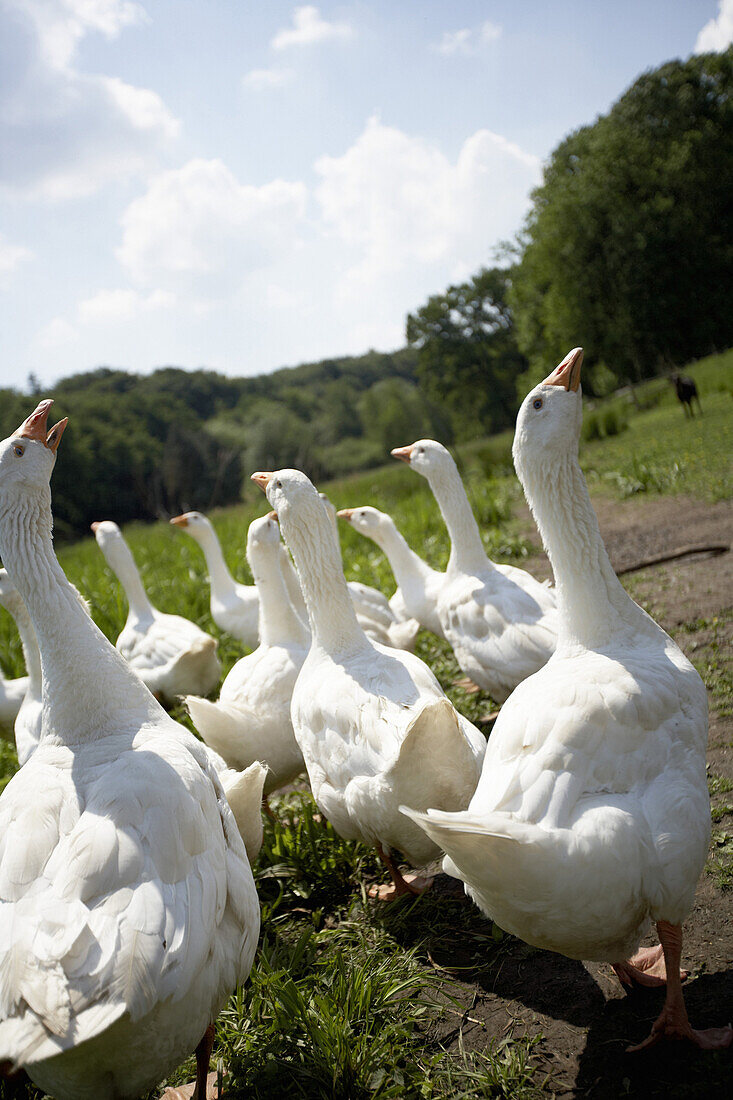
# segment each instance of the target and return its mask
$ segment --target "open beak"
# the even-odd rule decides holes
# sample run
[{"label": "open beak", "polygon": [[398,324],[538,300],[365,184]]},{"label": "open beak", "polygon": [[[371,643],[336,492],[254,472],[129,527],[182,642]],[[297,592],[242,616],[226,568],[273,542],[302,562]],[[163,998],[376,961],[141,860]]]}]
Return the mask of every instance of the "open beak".
[{"label": "open beak", "polygon": [[583,351],[582,347],[577,347],[567,354],[563,360],[545,380],[542,384],[560,386],[567,391],[577,392],[580,385],[580,375],[583,358]]},{"label": "open beak", "polygon": [[409,464],[410,464],[413,445],[405,446],[406,447],[392,449],[390,453],[394,457]]},{"label": "open beak", "polygon": [[170,518],[169,523],[172,525],[179,527],[184,528],[188,526],[188,520],[185,514],[182,514],[177,516]]},{"label": "open beak", "polygon": [[20,426],[15,435],[21,438],[31,439],[40,442],[55,454],[68,421],[65,417],[48,431],[47,422],[48,415],[53,399],[46,399],[38,404],[34,411]]},{"label": "open beak", "polygon": [[337,512],[337,516],[349,522],[350,522],[353,514],[354,509],[343,509],[338,511]]},{"label": "open beak", "polygon": [[251,475],[251,480],[265,493],[273,474],[270,472],[256,472]]},{"label": "open beak", "polygon": [[92,532],[96,533],[96,532],[100,526],[100,522],[96,521],[90,525]]}]

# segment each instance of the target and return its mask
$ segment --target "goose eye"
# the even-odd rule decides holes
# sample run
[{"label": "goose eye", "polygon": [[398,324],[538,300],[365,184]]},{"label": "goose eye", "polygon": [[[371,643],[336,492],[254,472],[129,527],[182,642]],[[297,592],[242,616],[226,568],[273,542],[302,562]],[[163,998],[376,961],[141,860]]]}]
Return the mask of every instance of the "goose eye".
[{"label": "goose eye", "polygon": [[277,488],[281,488],[282,486],[282,484],[280,480],[277,480],[276,482],[276,486]]},{"label": "goose eye", "polygon": [[533,402],[534,409],[538,410],[543,407],[543,402],[542,398],[536,398]]},{"label": "goose eye", "polygon": [[24,454],[24,448],[19,445],[14,445],[14,452],[17,457],[22,457]]}]

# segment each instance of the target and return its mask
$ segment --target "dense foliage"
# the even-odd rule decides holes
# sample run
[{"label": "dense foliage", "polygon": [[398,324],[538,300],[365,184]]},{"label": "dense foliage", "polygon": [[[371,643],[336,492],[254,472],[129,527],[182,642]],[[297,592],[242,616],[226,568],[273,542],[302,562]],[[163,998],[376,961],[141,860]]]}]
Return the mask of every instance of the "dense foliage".
[{"label": "dense foliage", "polygon": [[418,349],[417,375],[427,394],[437,402],[441,402],[449,413],[454,431],[470,438],[500,430],[512,423],[516,412],[516,376],[528,366],[517,346],[512,318],[507,302],[511,273],[508,269],[491,268],[482,270],[467,282],[449,287],[443,294],[432,296],[424,306],[407,318],[406,333],[409,345]]},{"label": "dense foliage", "polygon": [[535,192],[521,244],[521,255],[510,293],[520,346],[538,372],[575,345],[583,345],[595,364],[604,364],[608,387],[622,379],[636,381],[666,368],[725,348],[733,344],[733,311],[729,308],[733,265],[733,47],[723,54],[707,54],[669,63],[642,75],[605,116],[567,137],[552,154],[541,185]]}]

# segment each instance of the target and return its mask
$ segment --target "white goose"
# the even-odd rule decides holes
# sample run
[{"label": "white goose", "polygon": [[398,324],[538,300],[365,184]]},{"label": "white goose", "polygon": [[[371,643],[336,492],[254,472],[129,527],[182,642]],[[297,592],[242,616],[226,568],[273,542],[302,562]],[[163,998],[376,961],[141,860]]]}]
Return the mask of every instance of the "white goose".
[{"label": "white goose", "polygon": [[43,683],[43,727],[39,746],[0,796],[0,1061],[24,1067],[35,1084],[59,1100],[133,1100],[148,1091],[196,1047],[198,1096],[203,1097],[213,1030],[209,1027],[227,996],[249,973],[257,942],[260,917],[254,883],[243,843],[206,746],[168,716],[87,615],[52,552],[49,479],[65,420],[46,432],[49,401],[43,401],[12,437],[0,445],[0,553],[31,617],[40,648]]},{"label": "white goose", "polygon": [[291,711],[294,731],[305,761],[315,801],[340,835],[375,846],[393,878],[392,894],[416,891],[400,874],[391,853],[398,849],[416,866],[434,858],[439,849],[399,813],[399,803],[408,799],[407,792],[426,809],[435,799],[445,807],[467,805],[474,788],[485,749],[484,737],[452,707],[431,671],[414,655],[371,642],[358,624],[343,572],[335,531],[312,483],[300,471],[282,470],[276,473],[255,473],[251,478],[267,493],[296,564],[310,618],[312,645],[294,688]]},{"label": "white goose", "polygon": [[0,569],[0,603],[14,619],[20,636],[26,667],[28,669],[27,688],[14,722],[15,740],[19,764],[24,764],[37,746],[41,730],[42,706],[42,682],[40,656],[33,626],[25,604],[5,569]]},{"label": "white goose", "polygon": [[248,585],[235,581],[226,564],[218,537],[210,520],[199,511],[190,511],[170,519],[170,523],[187,533],[200,545],[205,557],[210,577],[210,607],[213,620],[221,630],[230,634],[252,649],[258,645],[259,596],[255,585]]},{"label": "white goose", "polygon": [[171,704],[180,696],[190,692],[203,695],[213,690],[218,684],[221,668],[217,655],[217,642],[194,623],[181,616],[161,613],[150,602],[129,548],[117,524],[111,521],[100,521],[91,525],[98,544],[109,566],[123,586],[129,605],[127,621],[116,642],[116,647],[151,691],[165,703]]},{"label": "white goose", "polygon": [[28,689],[29,677],[25,676],[10,680],[6,679],[0,669],[0,736],[12,741],[15,721]]},{"label": "white goose", "polygon": [[[407,613],[401,593],[396,592],[390,600],[378,589],[360,582],[348,581],[347,586],[358,621],[365,633],[374,641],[400,649],[414,651],[420,624]],[[336,508],[324,493],[319,493],[339,543],[338,525]]]},{"label": "white goose", "polygon": [[218,752],[230,766],[241,769],[257,759],[269,767],[264,789],[266,794],[292,780],[304,770],[303,756],[293,734],[290,709],[293,688],[310,646],[310,634],[292,608],[281,570],[280,557],[280,534],[275,514],[252,521],[248,531],[247,556],[259,594],[261,643],[253,653],[240,659],[223,682],[218,703],[188,695],[186,702],[192,720],[205,742]]},{"label": "white goose", "polygon": [[[557,650],[547,665],[519,686],[502,709],[489,741],[481,780],[467,811],[457,814],[408,812],[447,853],[444,869],[465,881],[468,894],[503,928],[534,944],[575,958],[611,961],[623,982],[659,983],[666,970],[667,1004],[644,1046],[664,1035],[686,1037],[704,1047],[729,1045],[733,1036],[731,1027],[694,1033],[687,1020],[680,981],[681,924],[689,912],[707,851],[711,820],[706,779],[707,702],[704,683],[673,641],[624,591],[608,560],[577,457],[582,414],[579,386],[582,349],[577,348],[525,399],[518,415],[514,449],[515,463],[556,576],[561,626]],[[650,917],[656,922],[662,948],[646,949],[629,962]]]},{"label": "white goose", "polygon": [[430,630],[439,637],[444,637],[437,611],[437,599],[447,575],[433,569],[411,549],[403,535],[398,530],[391,516],[369,505],[341,510],[336,514],[349,523],[361,534],[375,542],[385,554],[393,571],[398,587],[395,596],[399,595],[409,617],[413,618],[423,627]]},{"label": "white goose", "polygon": [[436,498],[451,538],[451,551],[444,582],[438,594],[437,609],[444,635],[452,647],[459,665],[467,675],[501,704],[520,682],[544,665],[554,651],[558,628],[555,592],[523,570],[494,563],[486,554],[477,524],[454,460],[445,447],[433,440],[420,440],[412,445],[392,450],[392,455],[404,461],[426,478]]}]

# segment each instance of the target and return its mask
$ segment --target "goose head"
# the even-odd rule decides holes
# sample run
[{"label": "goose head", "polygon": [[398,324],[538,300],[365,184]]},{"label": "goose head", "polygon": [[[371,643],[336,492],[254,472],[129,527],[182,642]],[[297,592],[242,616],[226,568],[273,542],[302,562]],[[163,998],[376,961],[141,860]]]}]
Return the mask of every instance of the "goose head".
[{"label": "goose head", "polygon": [[184,530],[195,538],[201,531],[207,531],[210,527],[210,523],[206,516],[197,511],[190,511],[171,518],[168,523]]},{"label": "goose head", "polygon": [[43,400],[10,437],[0,443],[0,499],[2,503],[11,507],[16,503],[34,493],[47,493],[50,477],[54,466],[57,449],[67,422],[67,417],[48,429],[47,420],[52,400]]},{"label": "goose head", "polygon": [[454,463],[449,451],[439,442],[429,439],[421,439],[411,445],[391,450],[391,455],[407,463],[417,472],[428,479],[434,474],[449,467],[453,467]]},{"label": "goose head", "polygon": [[127,581],[137,576],[137,569],[131,552],[118,525],[112,521],[106,520],[92,523],[91,528],[101,551],[109,565],[121,581]]},{"label": "goose head", "polygon": [[384,514],[374,507],[367,506],[356,508],[339,510],[337,515],[367,537],[373,538],[378,534],[383,522]]},{"label": "goose head", "polygon": [[251,479],[262,489],[275,512],[281,525],[287,526],[294,523],[298,526],[310,527],[323,522],[326,512],[325,507],[317,490],[308,477],[300,471],[292,469],[283,469],[273,472],[258,472],[251,475]]},{"label": "goose head", "polygon": [[531,469],[551,469],[554,461],[565,455],[577,453],[582,417],[582,392],[580,386],[580,374],[583,357],[583,348],[576,348],[569,352],[555,370],[526,396],[518,412],[513,448],[515,466],[520,477]]},{"label": "goose head", "polygon": [[280,531],[276,518],[273,518],[273,512],[266,516],[260,517],[252,521],[248,529],[247,544],[247,556],[250,557],[251,553],[269,549],[272,554],[280,545]]}]

